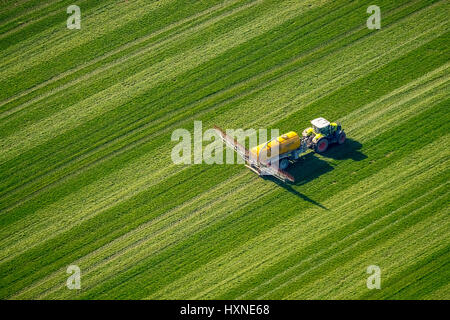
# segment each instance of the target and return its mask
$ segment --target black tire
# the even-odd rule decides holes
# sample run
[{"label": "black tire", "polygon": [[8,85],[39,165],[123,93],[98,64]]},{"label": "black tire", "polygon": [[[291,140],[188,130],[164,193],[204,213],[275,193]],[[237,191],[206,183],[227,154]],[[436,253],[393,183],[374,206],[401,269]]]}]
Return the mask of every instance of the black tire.
[{"label": "black tire", "polygon": [[290,164],[288,158],[284,158],[279,161],[279,169],[283,170],[287,169],[287,168],[289,165]]},{"label": "black tire", "polygon": [[339,145],[341,145],[345,142],[346,138],[346,136],[345,131],[344,133],[343,131],[339,134],[338,139],[337,141]]},{"label": "black tire", "polygon": [[321,153],[325,152],[328,148],[329,143],[327,139],[325,138],[320,138],[315,145],[315,150],[317,153]]}]

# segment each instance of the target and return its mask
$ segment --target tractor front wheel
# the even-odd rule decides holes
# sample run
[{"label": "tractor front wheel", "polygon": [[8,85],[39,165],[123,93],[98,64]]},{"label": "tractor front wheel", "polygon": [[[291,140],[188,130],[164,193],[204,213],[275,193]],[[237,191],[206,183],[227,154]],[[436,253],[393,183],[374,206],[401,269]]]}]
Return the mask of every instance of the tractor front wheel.
[{"label": "tractor front wheel", "polygon": [[338,144],[340,145],[344,143],[346,139],[346,135],[345,132],[341,132],[338,137]]},{"label": "tractor front wheel", "polygon": [[326,138],[322,138],[318,140],[315,146],[315,151],[318,153],[322,153],[326,151],[328,147],[328,140]]}]

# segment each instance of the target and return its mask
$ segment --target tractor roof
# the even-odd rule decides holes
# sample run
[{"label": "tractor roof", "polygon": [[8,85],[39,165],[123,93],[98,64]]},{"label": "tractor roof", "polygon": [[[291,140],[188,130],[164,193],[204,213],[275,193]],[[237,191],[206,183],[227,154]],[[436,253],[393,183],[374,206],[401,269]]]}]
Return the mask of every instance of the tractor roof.
[{"label": "tractor roof", "polygon": [[321,117],[320,117],[311,121],[311,124],[316,127],[320,129],[326,127],[330,125],[330,122],[327,120]]}]

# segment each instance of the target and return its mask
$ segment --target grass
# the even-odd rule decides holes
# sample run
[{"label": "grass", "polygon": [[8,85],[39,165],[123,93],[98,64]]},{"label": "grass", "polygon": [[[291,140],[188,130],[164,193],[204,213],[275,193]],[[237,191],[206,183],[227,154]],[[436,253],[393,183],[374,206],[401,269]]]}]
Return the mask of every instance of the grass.
[{"label": "grass", "polygon": [[[447,299],[449,295],[448,250],[448,154],[449,59],[448,4],[444,1],[381,1],[382,29],[369,31],[365,26],[367,2],[327,1],[192,1],[80,2],[83,29],[77,31],[65,29],[67,1],[39,2],[29,0],[1,9],[0,118],[0,296],[4,299],[126,299],[208,298],[345,299]],[[350,140],[320,156],[309,154],[291,170],[299,182],[287,186],[257,177],[240,165],[173,165],[170,159],[171,133],[175,128],[193,129],[193,120],[202,120],[204,129],[216,124],[226,128],[275,128],[300,131],[317,115],[342,122]],[[75,292],[65,288],[66,269],[69,264],[78,264],[82,271],[82,289]],[[365,269],[373,263],[382,269],[382,290],[367,290]]]}]

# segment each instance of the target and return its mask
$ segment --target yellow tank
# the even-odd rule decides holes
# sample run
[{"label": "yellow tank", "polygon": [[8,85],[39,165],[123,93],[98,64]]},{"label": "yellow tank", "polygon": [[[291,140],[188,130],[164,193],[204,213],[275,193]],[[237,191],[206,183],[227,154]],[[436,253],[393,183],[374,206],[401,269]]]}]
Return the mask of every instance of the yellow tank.
[{"label": "yellow tank", "polygon": [[269,159],[278,155],[279,154],[283,154],[299,148],[301,143],[299,135],[295,132],[291,131],[278,137],[274,139],[268,143],[264,143],[257,146],[251,149],[250,151],[255,158],[259,161]]}]

